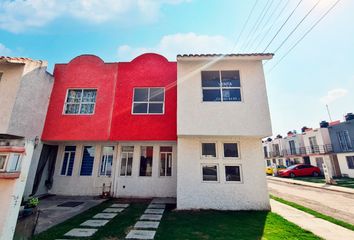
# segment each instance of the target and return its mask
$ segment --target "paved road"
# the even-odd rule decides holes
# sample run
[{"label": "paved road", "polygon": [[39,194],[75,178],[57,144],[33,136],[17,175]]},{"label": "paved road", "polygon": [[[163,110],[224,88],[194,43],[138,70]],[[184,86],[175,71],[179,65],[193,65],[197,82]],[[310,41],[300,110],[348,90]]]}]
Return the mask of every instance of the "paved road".
[{"label": "paved road", "polygon": [[354,194],[344,193],[309,187],[291,184],[280,182],[273,180],[268,180],[268,188],[271,195],[277,196],[282,198],[299,204],[335,218],[354,224]]}]

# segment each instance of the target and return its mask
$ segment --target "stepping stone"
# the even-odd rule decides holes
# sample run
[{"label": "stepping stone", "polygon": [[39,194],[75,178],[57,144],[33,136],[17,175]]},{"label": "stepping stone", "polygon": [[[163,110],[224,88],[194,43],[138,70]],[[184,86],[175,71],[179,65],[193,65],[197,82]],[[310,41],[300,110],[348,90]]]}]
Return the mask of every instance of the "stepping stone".
[{"label": "stepping stone", "polygon": [[94,229],[90,228],[92,229],[82,228],[75,228],[73,229],[68,232],[64,234],[64,236],[77,237],[89,237],[93,235],[98,229]]},{"label": "stepping stone", "polygon": [[176,204],[176,199],[174,198],[154,198],[151,202],[151,203],[166,204]]},{"label": "stepping stone", "polygon": [[163,214],[164,213],[164,209],[155,209],[149,208],[151,209],[146,209],[144,213],[147,214]]},{"label": "stepping stone", "polygon": [[151,203],[148,207],[148,208],[159,209],[164,209],[165,208],[165,204],[155,204]]},{"label": "stepping stone", "polygon": [[113,204],[109,207],[114,208],[125,208],[129,206],[129,204]]},{"label": "stepping stone", "polygon": [[126,237],[126,239],[131,239],[146,240],[150,240],[154,239],[154,238],[156,231],[142,230],[131,230]]},{"label": "stepping stone", "polygon": [[138,221],[134,226],[135,229],[157,229],[158,227],[160,222],[146,221]]},{"label": "stepping stone", "polygon": [[95,227],[99,227],[103,226],[109,222],[109,220],[88,220],[79,225],[82,226]]},{"label": "stepping stone", "polygon": [[147,220],[156,221],[160,221],[162,217],[162,215],[152,214],[143,214],[140,218],[140,220]]},{"label": "stepping stone", "polygon": [[123,208],[107,208],[102,211],[105,213],[119,213],[123,211],[125,209]]},{"label": "stepping stone", "polygon": [[115,217],[116,216],[118,215],[115,213],[99,213],[94,216],[92,217],[95,219],[111,219]]}]

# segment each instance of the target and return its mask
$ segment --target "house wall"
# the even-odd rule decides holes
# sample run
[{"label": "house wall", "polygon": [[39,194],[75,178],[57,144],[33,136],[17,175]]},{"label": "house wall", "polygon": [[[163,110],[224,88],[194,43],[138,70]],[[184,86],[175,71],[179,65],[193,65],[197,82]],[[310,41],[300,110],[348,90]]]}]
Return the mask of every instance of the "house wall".
[{"label": "house wall", "polygon": [[330,138],[329,135],[328,128],[317,128],[319,129],[310,130],[303,133],[303,135],[304,143],[305,147],[310,147],[310,145],[309,138],[315,136],[317,141],[317,144],[320,145],[326,145],[331,144]]},{"label": "house wall", "polygon": [[[227,138],[215,137],[178,137],[178,145],[177,149],[178,159],[177,170],[178,174],[177,183],[177,209],[192,209],[196,208],[209,209],[232,210],[270,210],[268,191],[266,183],[266,177],[264,171],[264,163],[259,160],[263,159],[261,139],[248,137],[233,137]],[[234,141],[239,142],[239,146],[240,158],[229,160],[222,158],[221,143],[227,141]],[[203,182],[201,166],[204,163],[218,163],[219,182]],[[235,183],[225,182],[224,164],[237,165],[241,165],[242,183]],[[201,142],[210,141],[217,142],[217,159],[212,160],[201,158]]]},{"label": "house wall", "polygon": [[354,152],[350,152],[348,153],[339,153],[337,154],[339,166],[340,166],[340,170],[342,175],[347,175],[351,178],[354,178],[354,169],[349,169],[347,163],[346,157],[349,156],[354,156]]},{"label": "house wall", "polygon": [[[213,136],[211,135],[226,136],[255,136],[264,137],[272,135],[270,117],[263,70],[261,61],[217,60],[210,61],[186,60],[177,59],[177,89],[178,93],[177,104],[177,136],[190,135],[198,136],[201,135]],[[202,70],[240,70],[242,102],[203,102],[202,97],[201,74]]]},{"label": "house wall", "polygon": [[351,144],[353,149],[351,150],[354,150],[354,120],[350,120],[350,121],[343,122],[337,125],[332,126],[328,127],[330,136],[331,142],[332,143],[334,152],[339,153],[343,152],[343,150],[340,145],[339,142],[338,138],[337,133],[341,131],[348,131],[349,136],[351,141]]}]

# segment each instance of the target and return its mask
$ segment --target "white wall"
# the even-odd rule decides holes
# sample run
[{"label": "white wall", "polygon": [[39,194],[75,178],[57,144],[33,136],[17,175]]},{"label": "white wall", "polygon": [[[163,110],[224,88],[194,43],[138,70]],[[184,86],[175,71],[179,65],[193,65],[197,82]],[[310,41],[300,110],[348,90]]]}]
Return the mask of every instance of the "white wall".
[{"label": "white wall", "polygon": [[[270,210],[268,191],[264,169],[263,155],[261,139],[257,138],[235,137],[230,138],[212,137],[207,138],[193,137],[178,137],[178,157],[177,170],[178,174],[177,183],[177,209],[211,209],[234,210]],[[201,166],[204,163],[218,163],[219,182],[203,182]],[[233,183],[225,182],[225,177],[224,168],[225,164],[232,165],[241,165],[242,183],[236,182]],[[239,149],[240,159],[222,159],[222,142],[239,142]],[[216,141],[218,158],[211,160],[201,158],[201,141]]]},{"label": "white wall", "polygon": [[[177,59],[177,89],[178,93],[177,104],[177,136],[187,135],[202,136],[209,136],[215,135],[222,136],[251,136],[264,137],[272,135],[270,118],[266,88],[262,64],[260,60],[251,61],[239,60],[220,60],[213,63],[210,61],[188,61]],[[202,70],[240,70],[242,102],[203,102],[202,97],[201,74]]]},{"label": "white wall", "polygon": [[354,156],[354,152],[350,152],[352,153],[343,153],[337,154],[339,166],[340,166],[340,170],[342,175],[345,174],[347,174],[350,178],[354,178],[354,169],[349,169],[347,163],[346,157],[349,156]]}]

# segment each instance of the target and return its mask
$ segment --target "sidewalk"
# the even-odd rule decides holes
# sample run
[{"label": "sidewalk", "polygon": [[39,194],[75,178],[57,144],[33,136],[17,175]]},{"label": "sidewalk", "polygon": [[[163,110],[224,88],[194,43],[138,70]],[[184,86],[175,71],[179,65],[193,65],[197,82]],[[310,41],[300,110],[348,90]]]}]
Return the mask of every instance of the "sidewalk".
[{"label": "sidewalk", "polygon": [[270,201],[271,205],[272,211],[273,212],[278,214],[289,221],[297,225],[306,230],[310,231],[316,235],[322,238],[329,240],[350,240],[354,239],[354,231],[349,230],[340,226],[324,220],[319,218],[314,217],[314,216],[294,208],[271,199]]},{"label": "sidewalk", "polygon": [[341,192],[345,193],[354,194],[354,189],[332,185],[325,184],[319,183],[315,183],[307,182],[299,180],[290,179],[286,178],[275,177],[271,176],[267,176],[267,180],[275,181],[280,182],[305,186],[311,187],[328,190],[333,191]]}]

